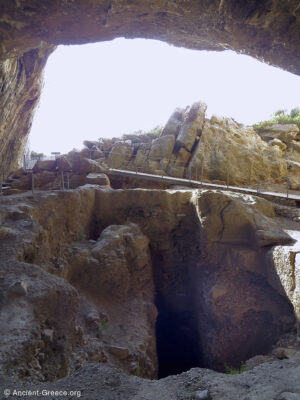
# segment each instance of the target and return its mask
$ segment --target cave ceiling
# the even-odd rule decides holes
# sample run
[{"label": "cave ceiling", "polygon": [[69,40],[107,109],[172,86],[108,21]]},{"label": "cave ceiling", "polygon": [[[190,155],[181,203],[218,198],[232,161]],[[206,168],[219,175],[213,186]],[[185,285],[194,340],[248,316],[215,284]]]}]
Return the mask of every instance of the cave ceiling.
[{"label": "cave ceiling", "polygon": [[40,97],[43,70],[49,56],[56,46],[62,44],[68,45],[110,40],[118,37],[155,39],[192,49],[221,51],[230,49],[243,54],[247,54],[267,63],[280,67],[296,74],[300,74],[300,4],[298,0],[281,1],[277,0],[159,0],[155,1],[141,0],[0,0],[0,170],[0,174],[4,176],[20,165],[30,130],[35,109]]},{"label": "cave ceiling", "polygon": [[33,48],[38,48],[43,41],[52,45],[85,43],[108,40],[121,36],[128,38],[142,37],[162,40],[180,46],[202,50],[219,50],[230,49],[253,56],[264,61],[296,73],[300,72],[299,50],[300,42],[300,3],[296,0],[283,1],[275,0],[163,0],[152,1],[146,0],[2,0],[0,19],[1,51],[2,59],[15,54],[19,55]]}]

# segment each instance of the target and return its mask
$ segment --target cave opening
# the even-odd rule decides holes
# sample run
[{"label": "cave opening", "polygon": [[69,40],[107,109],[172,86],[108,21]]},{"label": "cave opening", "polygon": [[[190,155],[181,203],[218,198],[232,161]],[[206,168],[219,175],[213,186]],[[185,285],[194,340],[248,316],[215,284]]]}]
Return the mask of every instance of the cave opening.
[{"label": "cave opening", "polygon": [[195,303],[195,291],[193,281],[199,272],[198,262],[201,252],[200,245],[200,230],[194,214],[194,208],[185,209],[185,219],[178,226],[176,230],[168,233],[168,245],[161,243],[160,248],[154,248],[150,245],[154,281],[156,294],[155,303],[158,313],[155,329],[158,364],[158,379],[187,371],[192,368],[203,366],[202,356],[201,335],[199,335],[199,308]]},{"label": "cave opening", "polygon": [[[155,302],[158,313],[155,330],[158,362],[158,379],[188,371],[192,368],[207,368],[219,372],[240,371],[246,361],[256,356],[272,357],[274,349],[290,337],[296,337],[295,318],[292,305],[286,296],[279,294],[265,278],[243,270],[243,264],[236,266],[236,271],[232,276],[232,267],[230,261],[227,268],[226,263],[221,267],[208,261],[203,255],[201,247],[201,229],[195,226],[192,215],[187,215],[186,223],[179,226],[176,232],[169,232],[168,249],[165,242],[159,250],[150,246],[156,295]],[[276,278],[276,270],[270,264],[270,269]],[[260,263],[265,263],[262,253]],[[243,248],[235,251],[243,253]],[[241,287],[248,288],[241,291]]]},{"label": "cave opening", "polygon": [[192,311],[186,311],[179,313],[174,312],[158,302],[157,305],[159,312],[156,324],[156,335],[158,362],[159,366],[158,373],[158,379],[172,375],[179,374],[195,367],[201,367],[201,355],[197,352],[198,347],[197,343],[198,339],[195,327],[196,323],[196,318]]},{"label": "cave opening", "polygon": [[[45,68],[45,82],[41,97],[40,105],[34,118],[29,138],[31,150],[48,155],[56,150],[64,154],[73,148],[80,149],[84,140],[96,140],[100,137],[110,139],[120,137],[125,134],[148,132],[164,125],[175,107],[184,107],[200,100],[208,104],[208,117],[214,114],[231,117],[242,123],[249,125],[269,117],[274,110],[281,108],[288,109],[296,104],[293,98],[298,94],[299,81],[289,73],[264,64],[248,56],[237,54],[231,51],[218,52],[193,50],[178,48],[156,40],[118,38],[112,41],[73,46],[60,46],[50,55]],[[84,74],[83,79],[78,79]]]}]

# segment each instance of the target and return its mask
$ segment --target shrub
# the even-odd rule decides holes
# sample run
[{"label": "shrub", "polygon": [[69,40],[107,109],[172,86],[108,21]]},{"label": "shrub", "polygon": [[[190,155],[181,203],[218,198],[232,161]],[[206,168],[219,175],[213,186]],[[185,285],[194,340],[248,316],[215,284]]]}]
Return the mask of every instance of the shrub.
[{"label": "shrub", "polygon": [[296,124],[299,128],[300,130],[300,109],[296,107],[292,109],[288,114],[286,110],[279,110],[274,113],[270,120],[262,121],[252,126],[254,130],[258,133],[259,133],[269,128],[274,124]]},{"label": "shrub", "polygon": [[232,367],[225,363],[224,365],[226,374],[233,374],[231,375],[239,374],[245,371],[245,364],[246,363],[242,362],[240,368],[236,368]]},{"label": "shrub", "polygon": [[160,136],[161,132],[162,132],[163,128],[162,126],[157,126],[147,132],[142,130],[140,130],[136,131],[130,134],[123,134],[121,138],[123,140],[132,140],[133,142],[138,141],[142,141],[149,142],[154,139]]}]

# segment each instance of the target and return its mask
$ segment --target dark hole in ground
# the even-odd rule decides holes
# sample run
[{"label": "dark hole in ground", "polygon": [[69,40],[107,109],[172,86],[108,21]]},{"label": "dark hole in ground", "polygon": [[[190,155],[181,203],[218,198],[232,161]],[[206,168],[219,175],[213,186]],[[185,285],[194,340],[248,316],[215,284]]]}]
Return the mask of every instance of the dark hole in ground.
[{"label": "dark hole in ground", "polygon": [[158,378],[163,378],[170,375],[177,374],[188,370],[191,368],[201,366],[197,352],[197,339],[195,327],[195,319],[192,313],[186,312],[177,314],[165,308],[160,310],[156,324],[156,331],[157,349],[159,365]]}]

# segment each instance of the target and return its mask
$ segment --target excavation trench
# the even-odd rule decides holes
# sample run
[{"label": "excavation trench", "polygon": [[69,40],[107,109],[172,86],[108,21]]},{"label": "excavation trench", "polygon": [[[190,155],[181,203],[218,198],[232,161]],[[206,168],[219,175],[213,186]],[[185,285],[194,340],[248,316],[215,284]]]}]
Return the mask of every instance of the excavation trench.
[{"label": "excavation trench", "polygon": [[[189,192],[178,192],[135,190],[106,192],[87,190],[49,197],[45,196],[30,212],[37,225],[30,245],[26,244],[21,261],[31,265],[35,264],[64,280],[68,286],[68,291],[76,289],[79,296],[69,324],[69,334],[65,334],[63,326],[68,319],[56,319],[55,307],[47,311],[47,317],[40,317],[42,329],[53,332],[60,331],[52,346],[47,347],[52,366],[42,366],[46,371],[44,379],[56,379],[77,369],[86,362],[107,362],[120,368],[128,373],[152,379],[180,373],[194,367],[204,367],[224,372],[226,364],[239,369],[242,362],[258,354],[266,354],[281,336],[295,328],[295,318],[292,305],[285,295],[274,289],[267,277],[278,281],[274,266],[268,261],[269,249],[217,243],[207,243],[207,236]],[[57,347],[61,349],[60,354],[51,350]],[[268,263],[268,273],[262,273]],[[85,358],[79,359],[84,352]]]}]

